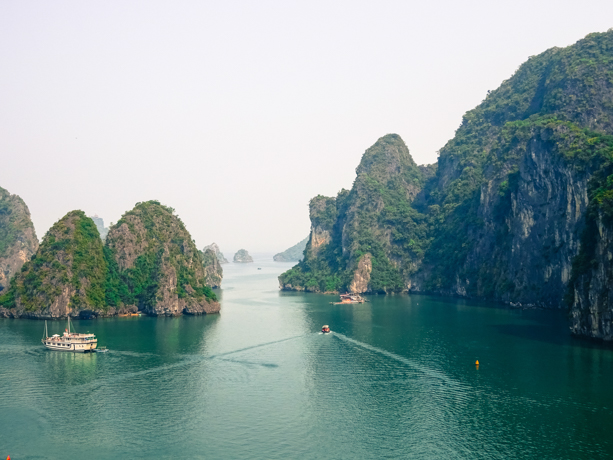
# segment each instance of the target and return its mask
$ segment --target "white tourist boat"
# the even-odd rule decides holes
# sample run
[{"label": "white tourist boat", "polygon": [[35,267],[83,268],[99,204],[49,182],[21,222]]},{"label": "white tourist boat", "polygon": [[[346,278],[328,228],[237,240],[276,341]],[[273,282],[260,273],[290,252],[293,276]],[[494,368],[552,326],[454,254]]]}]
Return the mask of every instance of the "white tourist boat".
[{"label": "white tourist boat", "polygon": [[97,346],[97,340],[94,334],[80,334],[75,332],[71,332],[71,323],[69,317],[67,323],[67,328],[62,336],[55,334],[50,337],[48,336],[47,327],[47,321],[45,321],[45,328],[42,341],[46,348],[53,350],[86,353],[94,351]]}]

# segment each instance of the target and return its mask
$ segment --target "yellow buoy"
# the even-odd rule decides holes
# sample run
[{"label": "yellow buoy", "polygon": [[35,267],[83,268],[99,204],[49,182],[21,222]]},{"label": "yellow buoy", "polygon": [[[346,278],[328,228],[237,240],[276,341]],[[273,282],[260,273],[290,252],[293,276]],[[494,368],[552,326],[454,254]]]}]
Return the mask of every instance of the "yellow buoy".
[{"label": "yellow buoy", "polygon": [[479,362],[480,361],[476,360],[475,364],[478,368],[479,364]]}]

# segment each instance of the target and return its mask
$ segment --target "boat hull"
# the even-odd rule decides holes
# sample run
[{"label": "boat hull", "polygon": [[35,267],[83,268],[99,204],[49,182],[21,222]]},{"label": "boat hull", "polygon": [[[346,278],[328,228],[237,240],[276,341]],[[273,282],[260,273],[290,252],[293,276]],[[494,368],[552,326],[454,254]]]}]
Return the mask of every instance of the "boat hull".
[{"label": "boat hull", "polygon": [[67,352],[80,353],[88,353],[92,352],[97,347],[97,343],[90,343],[84,344],[76,343],[66,344],[48,343],[44,343],[45,347],[50,350]]}]

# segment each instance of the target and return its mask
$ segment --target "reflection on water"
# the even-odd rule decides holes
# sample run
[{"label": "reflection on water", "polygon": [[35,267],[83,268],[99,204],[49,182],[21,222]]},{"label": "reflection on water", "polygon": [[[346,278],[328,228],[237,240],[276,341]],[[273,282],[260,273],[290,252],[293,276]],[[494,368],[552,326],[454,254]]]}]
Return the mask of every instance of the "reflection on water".
[{"label": "reflection on water", "polygon": [[[20,320],[0,320],[0,378],[6,393],[0,401],[0,458],[114,457],[233,458],[604,458],[612,456],[613,396],[608,387],[613,378],[613,349],[570,338],[563,312],[513,310],[463,300],[401,295],[370,297],[370,302],[354,305],[329,305],[337,297],[277,291],[276,276],[290,264],[262,262],[226,265],[221,315],[172,318],[117,318],[74,322],[78,331],[91,330],[111,352],[104,354],[76,354],[48,351],[40,344],[43,322]],[[50,333],[63,331],[63,322],[50,323]],[[322,324],[330,324],[332,334],[320,334]]]}]

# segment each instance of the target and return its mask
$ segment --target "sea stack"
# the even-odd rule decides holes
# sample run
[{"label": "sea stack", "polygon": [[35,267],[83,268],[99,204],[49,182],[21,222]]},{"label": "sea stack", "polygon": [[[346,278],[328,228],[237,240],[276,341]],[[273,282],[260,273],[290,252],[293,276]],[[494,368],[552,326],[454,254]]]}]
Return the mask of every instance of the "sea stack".
[{"label": "sea stack", "polygon": [[109,265],[109,273],[106,296],[109,303],[116,306],[127,305],[134,305],[141,311],[154,316],[164,315],[173,316],[188,314],[218,313],[220,308],[215,295],[206,282],[202,256],[181,220],[174,214],[174,210],[155,201],[147,201],[136,205],[132,210],[124,214],[120,220],[111,228],[107,237],[105,249]]},{"label": "sea stack", "polygon": [[252,257],[249,254],[246,249],[240,249],[234,256],[233,262],[238,263],[252,263],[253,261]]},{"label": "sea stack", "polygon": [[209,245],[204,247],[202,251],[204,253],[209,249],[213,251],[216,257],[220,264],[226,264],[230,262],[225,258],[225,257],[216,243],[213,243]]}]

